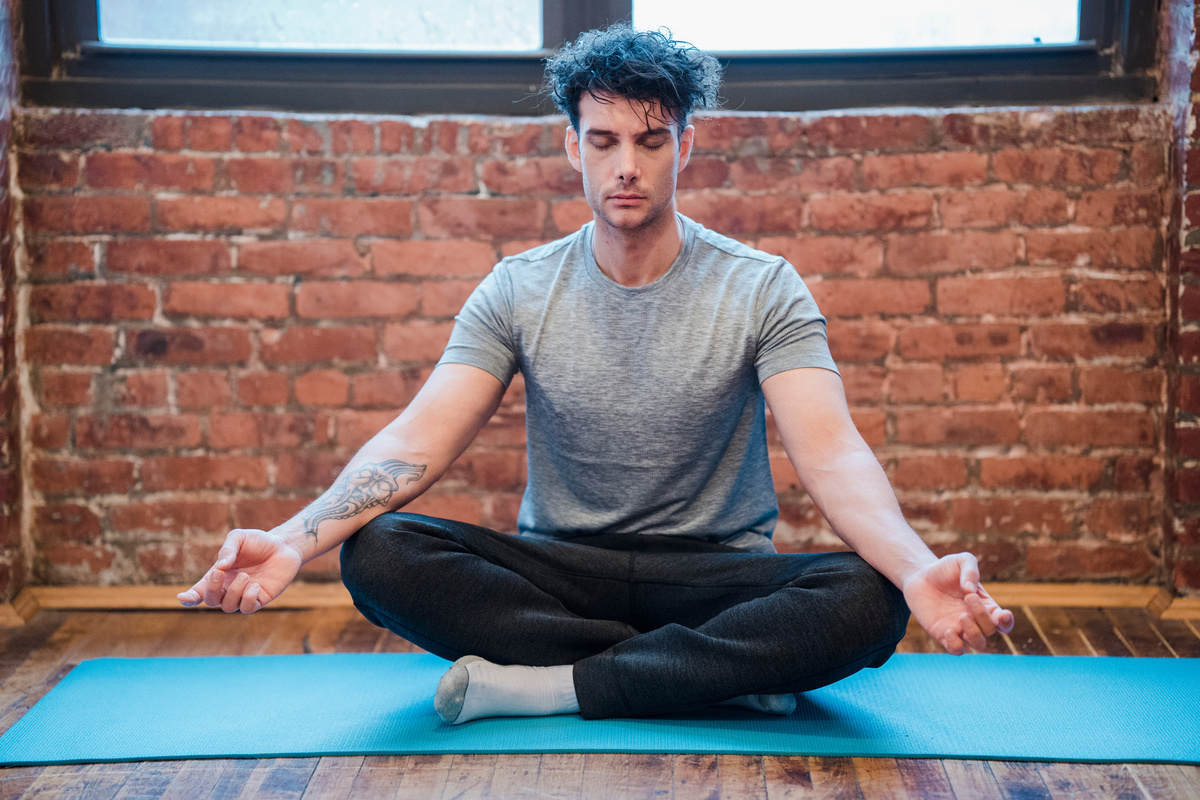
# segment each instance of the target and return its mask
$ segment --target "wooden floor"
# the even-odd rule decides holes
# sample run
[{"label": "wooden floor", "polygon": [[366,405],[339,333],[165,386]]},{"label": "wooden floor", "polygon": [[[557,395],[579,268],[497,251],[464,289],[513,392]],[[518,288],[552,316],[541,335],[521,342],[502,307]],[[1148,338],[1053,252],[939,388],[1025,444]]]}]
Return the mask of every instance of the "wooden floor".
[{"label": "wooden floor", "polygon": [[[1093,764],[697,755],[549,754],[545,755],[472,755],[180,761],[0,769],[0,800],[11,798],[324,798],[577,798],[624,797],[740,799],[745,798],[1020,798],[1200,798],[1200,766]],[[403,651],[414,649],[407,642],[370,625],[352,609],[341,608],[226,616],[217,612],[89,612],[39,611],[26,627],[0,628],[0,731],[5,730],[81,660],[106,656],[128,657]],[[1018,655],[1097,655],[1131,657],[1200,657],[1200,620],[1161,620],[1141,609],[1019,607],[1014,632],[993,640],[991,652]],[[919,628],[911,625],[902,652],[933,652],[937,648]]]}]

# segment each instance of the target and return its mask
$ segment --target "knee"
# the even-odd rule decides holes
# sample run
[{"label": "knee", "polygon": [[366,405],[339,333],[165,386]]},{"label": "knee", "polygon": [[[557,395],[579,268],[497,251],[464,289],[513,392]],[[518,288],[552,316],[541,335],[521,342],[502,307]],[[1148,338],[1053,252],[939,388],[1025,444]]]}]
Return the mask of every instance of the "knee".
[{"label": "knee", "polygon": [[906,633],[910,613],[902,592],[881,573],[856,554],[846,554],[839,567],[842,573],[839,580],[863,618],[876,621],[870,626],[876,640],[885,645],[896,645]]},{"label": "knee", "polygon": [[362,593],[382,584],[395,582],[397,567],[406,560],[404,556],[412,537],[407,535],[417,523],[414,515],[395,512],[378,515],[353,534],[343,543],[340,553],[341,578],[357,603]]}]

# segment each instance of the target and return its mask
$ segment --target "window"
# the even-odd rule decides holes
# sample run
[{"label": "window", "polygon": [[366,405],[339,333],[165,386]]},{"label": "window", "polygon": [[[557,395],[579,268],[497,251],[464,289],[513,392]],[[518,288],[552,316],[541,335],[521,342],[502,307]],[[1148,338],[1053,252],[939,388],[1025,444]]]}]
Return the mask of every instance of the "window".
[{"label": "window", "polygon": [[300,112],[537,114],[549,110],[537,95],[545,54],[580,31],[628,18],[640,27],[665,27],[717,55],[726,66],[725,105],[729,109],[790,111],[889,105],[966,105],[1135,101],[1154,98],[1157,3],[1146,0],[860,0],[851,3],[816,0],[328,0],[207,0],[195,4],[157,0],[23,0],[22,102],[31,105],[122,107],[264,108]]}]

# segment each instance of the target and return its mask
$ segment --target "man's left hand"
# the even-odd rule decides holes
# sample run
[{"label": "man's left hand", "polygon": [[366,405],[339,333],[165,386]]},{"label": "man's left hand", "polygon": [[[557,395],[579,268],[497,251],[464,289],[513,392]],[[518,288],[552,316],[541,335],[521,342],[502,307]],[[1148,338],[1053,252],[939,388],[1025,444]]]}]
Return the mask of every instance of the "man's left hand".
[{"label": "man's left hand", "polygon": [[943,557],[909,576],[902,588],[907,604],[917,622],[952,655],[962,655],[968,647],[983,651],[988,636],[1011,631],[1015,622],[1012,612],[1000,607],[981,585],[977,560],[971,553],[958,553]]}]

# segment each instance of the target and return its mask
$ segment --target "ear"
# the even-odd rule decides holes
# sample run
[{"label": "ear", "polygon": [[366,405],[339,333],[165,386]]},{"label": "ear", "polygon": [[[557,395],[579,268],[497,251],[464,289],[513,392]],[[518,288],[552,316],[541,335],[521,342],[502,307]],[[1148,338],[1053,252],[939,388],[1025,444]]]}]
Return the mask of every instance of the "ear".
[{"label": "ear", "polygon": [[571,164],[577,171],[582,172],[582,166],[580,150],[580,144],[578,134],[574,126],[567,124],[565,134],[565,149],[567,157]]},{"label": "ear", "polygon": [[680,139],[680,154],[679,158],[678,171],[683,170],[689,162],[694,140],[695,130],[694,125],[689,125],[681,132]]}]

